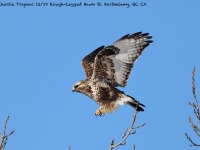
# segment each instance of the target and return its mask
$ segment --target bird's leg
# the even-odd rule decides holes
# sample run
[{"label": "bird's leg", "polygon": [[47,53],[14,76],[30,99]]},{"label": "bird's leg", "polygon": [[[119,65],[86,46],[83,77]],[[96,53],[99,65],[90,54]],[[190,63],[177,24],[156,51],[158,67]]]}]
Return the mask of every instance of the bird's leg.
[{"label": "bird's leg", "polygon": [[95,115],[96,116],[101,116],[102,114],[101,110],[100,109],[100,108],[96,110]]},{"label": "bird's leg", "polygon": [[96,110],[95,115],[97,116],[101,116],[105,114],[106,112],[106,111],[104,107],[101,106]]}]

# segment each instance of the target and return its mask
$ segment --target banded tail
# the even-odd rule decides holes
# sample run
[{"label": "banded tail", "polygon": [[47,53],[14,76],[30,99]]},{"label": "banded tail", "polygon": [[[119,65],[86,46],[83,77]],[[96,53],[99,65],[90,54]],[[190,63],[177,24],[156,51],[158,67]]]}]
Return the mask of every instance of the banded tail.
[{"label": "banded tail", "polygon": [[119,99],[117,101],[119,105],[122,105],[127,104],[131,106],[137,111],[143,111],[145,110],[141,107],[145,107],[146,106],[140,103],[138,102],[140,101],[134,100],[136,99],[128,95],[123,94],[123,96]]}]

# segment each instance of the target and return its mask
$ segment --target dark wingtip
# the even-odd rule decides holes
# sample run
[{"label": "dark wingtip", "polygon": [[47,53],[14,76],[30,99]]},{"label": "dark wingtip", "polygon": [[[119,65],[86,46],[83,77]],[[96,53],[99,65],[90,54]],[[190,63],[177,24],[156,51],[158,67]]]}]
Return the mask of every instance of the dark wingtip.
[{"label": "dark wingtip", "polygon": [[125,39],[129,37],[129,34],[127,34],[117,40],[115,43],[124,39]]},{"label": "dark wingtip", "polygon": [[140,32],[137,32],[132,35],[138,35],[142,34],[141,30]]},{"label": "dark wingtip", "polygon": [[150,34],[148,33],[143,33],[142,36],[148,36]]},{"label": "dark wingtip", "polygon": [[149,39],[153,38],[151,37],[153,36],[147,36],[144,38]]},{"label": "dark wingtip", "polygon": [[152,43],[153,41],[153,40],[149,40],[145,42]]}]

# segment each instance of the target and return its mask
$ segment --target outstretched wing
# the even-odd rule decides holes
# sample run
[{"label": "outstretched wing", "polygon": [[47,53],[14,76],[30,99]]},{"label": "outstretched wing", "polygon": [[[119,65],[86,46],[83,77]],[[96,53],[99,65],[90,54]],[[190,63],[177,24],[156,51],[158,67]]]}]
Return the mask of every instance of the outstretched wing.
[{"label": "outstretched wing", "polygon": [[98,48],[88,55],[84,57],[82,61],[82,65],[85,71],[87,79],[90,79],[93,73],[94,67],[94,62],[96,55],[105,47],[103,46],[102,46]]},{"label": "outstretched wing", "polygon": [[137,33],[130,35],[129,34],[124,36],[118,40],[110,46],[106,47],[97,54],[95,58],[94,66],[94,70],[92,75],[92,79],[97,79],[105,81],[110,83],[114,86],[122,86],[122,87],[126,86],[129,76],[133,67],[134,63],[136,60],[141,54],[145,47],[146,47],[153,41],[149,40],[150,38],[151,40],[152,36],[147,36],[149,35],[148,33],[142,34],[142,32],[137,32]]}]

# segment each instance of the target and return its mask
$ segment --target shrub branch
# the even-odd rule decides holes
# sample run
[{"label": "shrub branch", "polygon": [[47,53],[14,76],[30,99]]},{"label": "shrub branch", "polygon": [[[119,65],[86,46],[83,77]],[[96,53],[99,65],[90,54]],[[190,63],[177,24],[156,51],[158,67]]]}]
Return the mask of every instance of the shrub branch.
[{"label": "shrub branch", "polygon": [[[136,133],[136,129],[138,129],[144,126],[145,124],[144,122],[143,124],[136,127],[134,127],[134,126],[137,116],[138,111],[137,110],[134,114],[131,126],[128,128],[127,128],[122,137],[122,140],[116,144],[114,144],[114,138],[112,141],[110,145],[109,150],[113,150],[115,148],[119,146],[125,145],[126,143],[127,138],[131,135]],[[133,150],[135,149],[135,145],[134,144]]]},{"label": "shrub branch", "polygon": [[11,136],[14,132],[15,130],[12,131],[8,134],[6,134],[7,124],[9,120],[9,116],[7,116],[6,120],[5,120],[3,133],[0,133],[0,150],[4,150],[7,143],[7,141],[10,135]]},{"label": "shrub branch", "polygon": [[[200,123],[200,114],[198,101],[196,95],[196,91],[195,80],[194,75],[195,77],[195,66],[192,71],[192,90],[194,101],[195,102],[191,103],[189,101],[189,105],[194,109],[193,111],[197,119],[198,123]],[[191,126],[191,127],[198,137],[200,137],[200,128],[195,124],[194,123],[190,116],[189,115],[188,119]],[[195,143],[187,133],[185,133],[185,135],[188,140],[191,144],[190,146],[200,146],[200,144]]]}]

